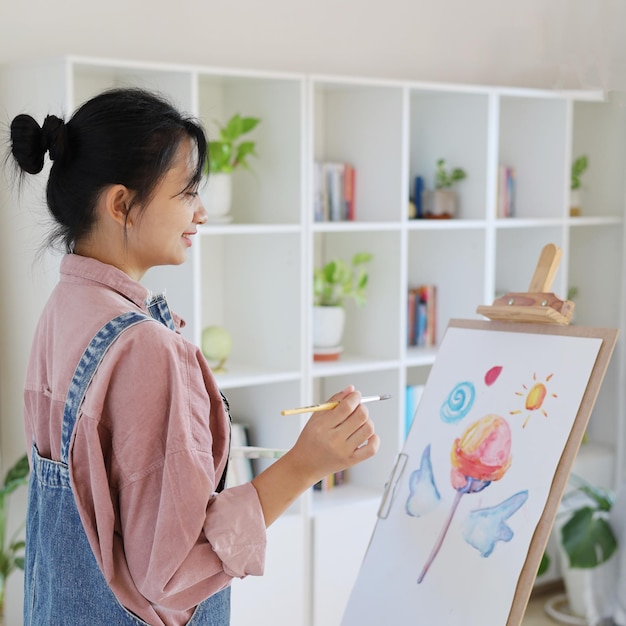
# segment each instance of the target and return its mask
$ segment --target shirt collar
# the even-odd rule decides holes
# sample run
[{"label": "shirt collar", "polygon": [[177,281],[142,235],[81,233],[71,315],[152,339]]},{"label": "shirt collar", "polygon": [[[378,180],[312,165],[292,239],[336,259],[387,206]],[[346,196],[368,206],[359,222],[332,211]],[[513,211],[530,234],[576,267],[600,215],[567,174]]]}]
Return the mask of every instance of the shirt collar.
[{"label": "shirt collar", "polygon": [[[92,281],[114,290],[131,301],[143,310],[149,313],[148,305],[158,299],[162,302],[160,307],[167,307],[164,295],[153,296],[147,288],[133,279],[120,269],[92,258],[72,253],[64,256],[61,261],[60,269],[61,279],[66,280],[78,279]],[[175,330],[185,327],[185,321],[174,312],[170,312]]]},{"label": "shirt collar", "polygon": [[133,279],[121,270],[115,267],[92,258],[74,254],[67,254],[62,258],[60,268],[61,279],[77,278],[99,283],[120,293],[145,311],[145,302],[149,295],[148,289]]}]

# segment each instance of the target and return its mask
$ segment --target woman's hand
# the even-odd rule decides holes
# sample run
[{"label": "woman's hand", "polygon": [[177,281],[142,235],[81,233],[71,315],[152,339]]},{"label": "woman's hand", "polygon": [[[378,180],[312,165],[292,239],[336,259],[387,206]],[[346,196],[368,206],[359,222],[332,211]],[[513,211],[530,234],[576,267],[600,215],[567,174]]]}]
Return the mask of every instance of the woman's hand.
[{"label": "woman's hand", "polygon": [[267,527],[278,517],[307,489],[326,476],[354,465],[373,456],[378,450],[380,443],[366,405],[360,404],[361,394],[351,386],[331,397],[328,401],[339,401],[338,405],[331,410],[312,413],[294,446],[282,457],[253,479],[252,484],[256,487]]},{"label": "woman's hand", "polygon": [[360,404],[361,394],[351,386],[331,397],[328,401],[339,401],[338,405],[331,410],[312,413],[293,448],[290,452],[303,473],[310,476],[310,483],[314,484],[329,474],[345,469],[373,456],[377,451],[380,443],[366,405]]}]

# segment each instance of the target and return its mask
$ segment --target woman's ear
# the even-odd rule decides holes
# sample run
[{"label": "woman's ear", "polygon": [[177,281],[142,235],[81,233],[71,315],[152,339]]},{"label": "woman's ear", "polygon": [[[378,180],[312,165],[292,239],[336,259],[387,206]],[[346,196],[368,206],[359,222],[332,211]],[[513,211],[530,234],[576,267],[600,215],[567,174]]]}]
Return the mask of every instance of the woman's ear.
[{"label": "woman's ear", "polygon": [[118,184],[109,186],[102,194],[101,201],[103,204],[104,214],[123,227],[129,227],[133,225],[128,217],[131,195],[127,187],[123,185]]}]

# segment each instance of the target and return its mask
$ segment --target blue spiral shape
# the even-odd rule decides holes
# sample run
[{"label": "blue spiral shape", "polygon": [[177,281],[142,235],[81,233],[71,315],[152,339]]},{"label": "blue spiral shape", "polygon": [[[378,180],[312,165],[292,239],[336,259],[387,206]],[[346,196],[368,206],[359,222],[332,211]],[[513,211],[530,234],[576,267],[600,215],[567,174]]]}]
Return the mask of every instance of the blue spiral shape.
[{"label": "blue spiral shape", "polygon": [[440,409],[440,416],[443,422],[452,424],[461,420],[470,410],[473,405],[475,397],[475,386],[470,382],[466,381],[457,384],[452,390],[446,400],[442,405]]}]

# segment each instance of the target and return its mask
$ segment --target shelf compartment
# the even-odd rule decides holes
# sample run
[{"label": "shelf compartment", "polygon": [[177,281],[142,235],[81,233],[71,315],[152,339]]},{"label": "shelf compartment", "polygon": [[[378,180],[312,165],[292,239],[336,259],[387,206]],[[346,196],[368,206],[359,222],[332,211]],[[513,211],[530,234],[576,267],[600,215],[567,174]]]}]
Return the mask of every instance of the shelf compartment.
[{"label": "shelf compartment", "polygon": [[325,81],[313,80],[313,123],[312,136],[314,161],[348,162],[355,168],[355,221],[372,222],[400,221],[406,210],[407,199],[400,194],[402,177],[402,120],[403,90],[398,86],[350,83],[342,84]]},{"label": "shelf compartment", "polygon": [[[563,227],[551,226],[543,228],[530,227],[500,230],[496,235],[496,250],[495,293],[487,304],[492,304],[495,298],[510,292],[527,292],[532,279],[536,264],[545,245],[552,242],[563,249]],[[551,291],[564,300],[566,295],[566,270],[561,262],[555,276]]]},{"label": "shelf compartment", "polygon": [[[371,253],[373,257],[368,266],[369,279],[367,289],[367,301],[361,309],[351,300],[345,301],[346,320],[342,343],[345,354],[377,360],[398,360],[400,356],[398,349],[400,345],[400,316],[397,304],[398,295],[401,291],[401,233],[395,230],[387,231],[373,231],[341,232],[314,233],[314,267],[321,267],[331,259],[340,258],[349,263],[355,254],[361,252]],[[345,360],[343,356],[339,360]]]},{"label": "shelf compartment", "polygon": [[454,189],[458,192],[459,206],[458,220],[485,218],[487,179],[487,150],[489,103],[488,95],[481,93],[468,93],[427,90],[412,90],[410,94],[409,147],[410,154],[409,175],[410,195],[413,195],[414,180],[417,175],[422,176],[425,189],[433,190],[437,160],[444,159],[448,168],[461,167],[467,174],[467,178],[455,184]]},{"label": "shelf compartment", "polygon": [[623,208],[625,189],[623,167],[626,157],[626,146],[623,138],[626,133],[626,121],[622,112],[626,104],[626,95],[611,91],[606,102],[575,102],[573,108],[572,160],[584,154],[590,159],[588,168],[581,178],[582,216],[623,216]]},{"label": "shelf compartment", "polygon": [[[436,324],[437,343],[441,340],[450,318],[476,318],[475,310],[482,300],[485,288],[485,232],[481,230],[442,230],[426,231],[418,230],[409,232],[408,243],[408,262],[407,273],[408,283],[404,290],[424,284],[431,284],[437,287]],[[404,337],[405,345],[409,337]]]},{"label": "shelf compartment", "polygon": [[216,75],[200,72],[198,78],[199,115],[206,129],[209,140],[219,137],[219,125],[225,124],[233,114],[238,113],[245,117],[258,117],[261,121],[248,137],[256,142],[257,156],[249,159],[252,172],[239,168],[233,172],[232,213],[235,223],[268,224],[301,223],[302,210],[293,208],[302,206],[304,169],[303,164],[303,139],[304,133],[301,121],[303,108],[303,79],[296,77],[275,77],[233,74]]},{"label": "shelf compartment", "polygon": [[274,233],[258,235],[233,233],[203,238],[200,259],[199,294],[201,310],[201,322],[197,339],[201,342],[201,328],[211,325],[224,326],[232,336],[232,353],[227,360],[254,371],[300,371],[303,343],[301,330],[302,310],[302,248],[300,234]]},{"label": "shelf compartment", "polygon": [[568,102],[563,99],[543,97],[521,97],[501,96],[499,103],[499,131],[498,164],[513,167],[515,171],[515,217],[526,218],[553,218],[564,217],[568,212],[566,191],[569,187],[569,156],[565,152],[567,142]]},{"label": "shelf compartment", "polygon": [[574,323],[594,327],[620,327],[621,290],[610,280],[599,280],[599,277],[616,277],[620,273],[622,261],[621,251],[623,234],[621,228],[615,228],[612,224],[591,226],[570,230],[570,253],[568,257],[568,287],[577,287],[578,294],[575,298]]}]

